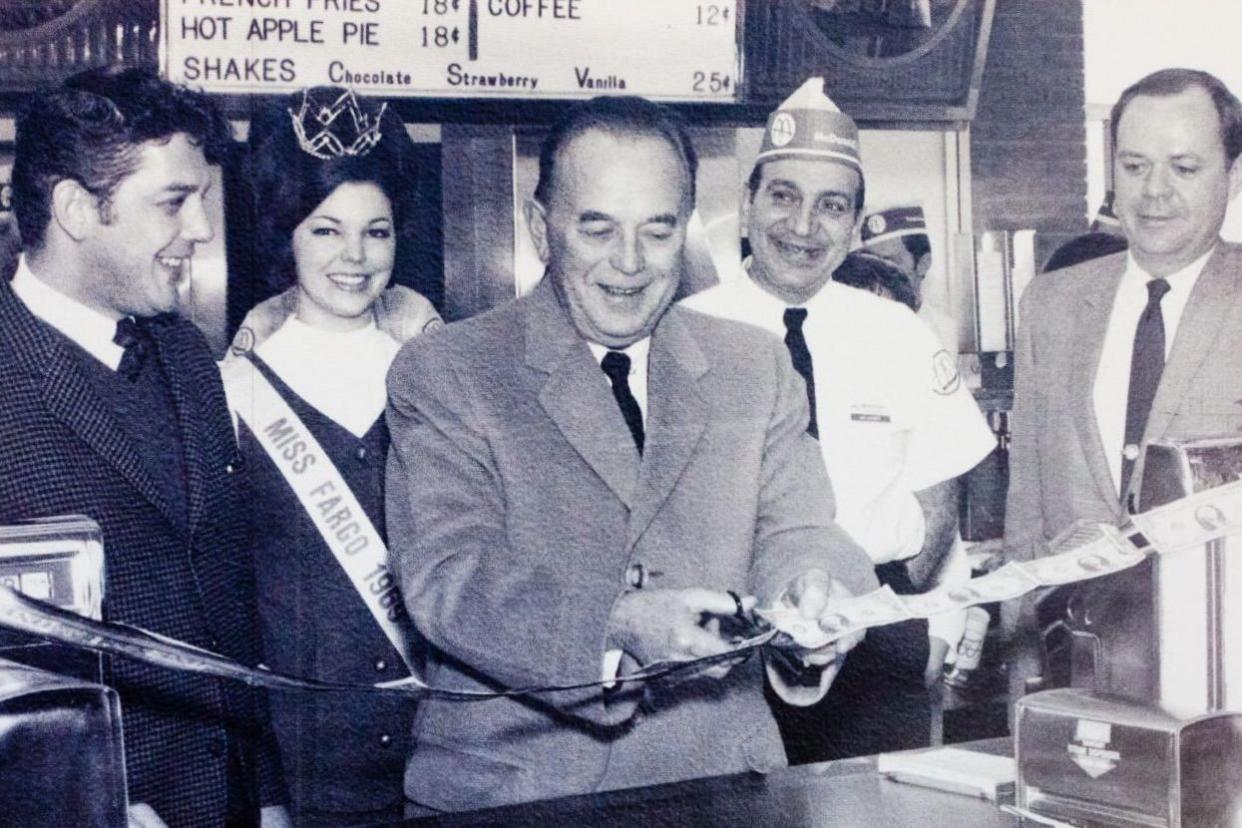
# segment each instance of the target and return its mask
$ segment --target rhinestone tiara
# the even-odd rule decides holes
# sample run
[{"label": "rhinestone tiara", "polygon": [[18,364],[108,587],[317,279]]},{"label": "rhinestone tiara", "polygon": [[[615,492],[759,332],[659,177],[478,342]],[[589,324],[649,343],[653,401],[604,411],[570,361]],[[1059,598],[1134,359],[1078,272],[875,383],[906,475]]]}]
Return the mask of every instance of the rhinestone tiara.
[{"label": "rhinestone tiara", "polygon": [[347,89],[328,105],[317,103],[312,98],[309,90],[303,90],[301,105],[297,111],[288,110],[299,146],[302,150],[319,159],[326,160],[348,156],[366,156],[382,138],[380,130],[381,119],[387,107],[384,102],[374,114],[369,114],[360,104],[352,89]]}]

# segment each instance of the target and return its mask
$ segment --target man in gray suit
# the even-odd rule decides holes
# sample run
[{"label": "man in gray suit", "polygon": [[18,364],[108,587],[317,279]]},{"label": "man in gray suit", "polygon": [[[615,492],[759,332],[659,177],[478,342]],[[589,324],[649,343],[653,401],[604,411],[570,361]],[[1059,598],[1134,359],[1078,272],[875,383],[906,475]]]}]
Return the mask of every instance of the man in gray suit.
[{"label": "man in gray suit", "polygon": [[[408,608],[430,646],[426,679],[434,686],[478,690],[599,681],[655,662],[720,654],[729,646],[719,626],[749,595],[763,607],[786,599],[807,618],[822,617],[831,598],[870,591],[877,585],[867,558],[824,512],[822,494],[830,487],[816,445],[805,433],[809,417],[805,393],[780,340],[752,328],[670,306],[680,278],[685,235],[694,200],[695,154],[680,122],[660,106],[635,98],[600,98],[575,107],[552,130],[541,151],[539,185],[525,212],[547,276],[531,294],[496,310],[414,340],[400,353],[390,373],[388,523]],[[763,659],[702,671],[692,679],[472,703],[426,701],[419,710],[405,793],[419,805],[455,810],[782,766],[786,762],[776,725],[763,697]],[[810,704],[826,692],[847,646],[831,646],[765,664],[779,691]]]},{"label": "man in gray suit", "polygon": [[[1218,238],[1228,203],[1242,184],[1242,105],[1214,76],[1194,70],[1170,69],[1151,74],[1126,90],[1113,109],[1110,124],[1114,150],[1115,209],[1129,243],[1129,250],[1036,278],[1022,298],[1016,362],[1016,386],[1005,542],[1010,557],[1023,560],[1045,553],[1048,541],[1078,519],[1116,523],[1133,504],[1145,445],[1153,440],[1238,434],[1242,423],[1242,248]],[[1038,667],[1029,628],[1025,647],[1011,670],[1011,690],[1015,698]],[[1018,624],[1016,607],[1006,607],[1011,627]]]}]

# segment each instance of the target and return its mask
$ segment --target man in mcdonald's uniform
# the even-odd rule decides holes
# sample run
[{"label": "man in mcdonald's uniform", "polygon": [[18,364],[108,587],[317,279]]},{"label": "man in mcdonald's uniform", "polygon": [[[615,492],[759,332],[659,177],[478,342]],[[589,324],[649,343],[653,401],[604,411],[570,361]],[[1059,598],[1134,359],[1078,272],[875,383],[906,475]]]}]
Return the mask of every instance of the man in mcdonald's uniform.
[{"label": "man in mcdonald's uniform", "polygon": [[[869,554],[880,578],[899,592],[922,592],[950,578],[969,577],[969,572],[947,572],[948,554],[956,534],[957,478],[990,452],[995,440],[957,372],[956,363],[931,330],[899,304],[831,280],[850,249],[864,204],[864,181],[857,126],[824,95],[822,79],[812,77],[769,118],[742,213],[753,255],[718,285],[684,301],[689,308],[754,324],[783,337],[796,369],[804,379],[812,415],[808,431],[818,438],[838,507],[838,521]],[[927,684],[937,680],[951,641],[928,635],[928,622],[914,621],[873,629],[849,657],[825,700],[803,710],[772,698],[792,764],[925,745],[929,740],[930,704]]]}]

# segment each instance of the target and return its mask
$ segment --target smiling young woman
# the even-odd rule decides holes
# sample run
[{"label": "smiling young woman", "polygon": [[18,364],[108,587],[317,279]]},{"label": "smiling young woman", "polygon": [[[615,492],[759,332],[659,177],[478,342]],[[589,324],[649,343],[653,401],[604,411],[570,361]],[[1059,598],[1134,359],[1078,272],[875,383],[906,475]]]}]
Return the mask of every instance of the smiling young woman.
[{"label": "smiling young woman", "polygon": [[[410,627],[388,566],[383,514],[385,466],[389,437],[384,417],[387,369],[405,340],[441,323],[432,305],[420,294],[388,284],[402,256],[408,254],[414,150],[402,124],[382,105],[337,88],[316,88],[255,114],[249,138],[248,177],[254,192],[254,263],[278,294],[249,313],[223,367],[251,494],[251,521],[266,662],[271,668],[318,680],[364,682],[398,679],[408,674]],[[402,816],[402,778],[413,714],[412,705],[374,697],[277,695],[270,701],[295,818],[301,824],[352,824]]]}]

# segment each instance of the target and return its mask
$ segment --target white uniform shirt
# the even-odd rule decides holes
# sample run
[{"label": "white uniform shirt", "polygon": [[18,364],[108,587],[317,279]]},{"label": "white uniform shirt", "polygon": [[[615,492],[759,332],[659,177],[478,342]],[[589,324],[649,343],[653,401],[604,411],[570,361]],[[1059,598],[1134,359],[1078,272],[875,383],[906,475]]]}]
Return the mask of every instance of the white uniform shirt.
[{"label": "white uniform shirt", "polygon": [[[1103,342],[1093,390],[1093,400],[1099,432],[1105,450],[1114,484],[1120,489],[1120,485],[1130,373],[1135,332],[1139,320],[1148,301],[1147,282],[1153,277],[1142,269],[1130,254],[1114,300]],[[1166,277],[1170,289],[1160,302],[1165,334],[1165,357],[1170,353],[1181,317],[1192,291],[1212,251],[1211,250],[1190,265]]]},{"label": "white uniform shirt", "polygon": [[[923,544],[924,518],[914,493],[967,472],[995,447],[995,439],[970,394],[956,375],[956,364],[932,331],[903,305],[848,286],[830,281],[804,306],[808,313],[803,329],[813,361],[819,441],[837,504],[837,520],[878,564],[917,555]],[[712,315],[752,323],[784,339],[786,303],[756,285],[743,269],[734,278],[684,300],[684,306]]]},{"label": "white uniform shirt", "polygon": [[947,312],[924,300],[916,315],[922,321],[936,334],[944,348],[956,359],[959,354],[958,338],[956,320]]},{"label": "white uniform shirt", "polygon": [[[819,442],[836,502],[836,521],[865,549],[876,564],[913,557],[922,549],[925,530],[924,513],[914,493],[967,472],[995,447],[995,438],[970,394],[956,374],[956,361],[944,348],[934,333],[902,304],[831,281],[804,305],[808,313],[803,330],[813,362]],[[682,302],[686,307],[708,314],[754,324],[784,339],[786,304],[754,283],[742,266],[731,278]],[[965,615],[955,613],[933,619],[931,633],[954,646],[961,635]],[[971,572],[963,554],[957,554],[940,577],[941,584],[968,580]]]}]

